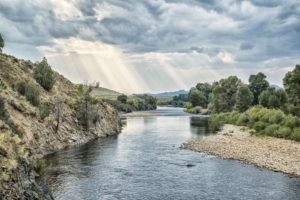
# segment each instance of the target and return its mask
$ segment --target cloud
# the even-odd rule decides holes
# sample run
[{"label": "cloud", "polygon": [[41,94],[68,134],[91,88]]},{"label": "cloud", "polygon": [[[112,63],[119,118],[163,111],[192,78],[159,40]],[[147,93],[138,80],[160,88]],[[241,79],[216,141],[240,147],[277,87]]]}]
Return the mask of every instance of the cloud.
[{"label": "cloud", "polygon": [[[264,67],[270,68],[270,62],[278,69],[286,70],[297,63],[300,53],[300,3],[296,0],[271,0],[267,1],[251,0],[246,1],[230,0],[219,1],[213,0],[138,0],[129,0],[125,1],[117,0],[47,0],[43,1],[35,0],[0,0],[0,28],[6,42],[6,47],[4,51],[26,58],[39,59],[44,55],[54,55],[58,58],[71,62],[79,68],[88,68],[83,60],[95,55],[105,57],[104,61],[92,59],[97,63],[106,63],[109,71],[110,64],[104,54],[99,52],[114,49],[119,62],[118,66],[122,66],[136,75],[138,80],[147,80],[142,86],[149,90],[162,88],[169,89],[173,87],[188,87],[195,82],[197,77],[193,75],[198,73],[199,81],[204,78],[199,73],[205,69],[211,76],[218,77],[226,73],[220,73],[223,69],[233,73],[249,74],[251,71],[260,70]],[[143,70],[153,75],[160,73],[161,78],[157,79],[158,83],[151,80]],[[81,69],[82,74],[95,78],[92,72]],[[274,81],[280,84],[282,75],[278,75]],[[132,91],[141,89],[141,87],[132,86]],[[184,76],[188,81],[180,77],[177,73]],[[72,62],[73,56],[78,63]],[[187,72],[192,73],[190,79]],[[73,72],[71,76],[77,76]],[[62,67],[62,62],[58,65]],[[64,73],[68,73],[65,69]]]},{"label": "cloud", "polygon": [[223,62],[226,63],[233,63],[235,62],[233,54],[226,52],[220,52],[217,57]]}]

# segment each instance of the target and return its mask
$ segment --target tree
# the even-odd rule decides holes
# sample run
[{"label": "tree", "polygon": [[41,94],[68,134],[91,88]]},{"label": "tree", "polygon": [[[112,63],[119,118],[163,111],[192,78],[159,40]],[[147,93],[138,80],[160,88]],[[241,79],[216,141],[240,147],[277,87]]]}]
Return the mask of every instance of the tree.
[{"label": "tree", "polygon": [[86,86],[80,85],[78,88],[78,95],[79,97],[77,101],[77,105],[76,107],[77,113],[77,118],[79,122],[79,124],[85,128],[87,130],[89,130],[92,124],[96,124],[100,119],[99,112],[99,108],[97,105],[99,102],[99,100],[91,96],[90,92],[91,93],[93,89],[92,86]]},{"label": "tree", "polygon": [[229,76],[228,78],[222,79],[220,81],[213,84],[213,89],[212,94],[211,105],[213,112],[228,112],[232,111],[235,105],[236,99],[236,95],[238,88],[241,84],[241,80],[239,79],[235,76]]},{"label": "tree", "polygon": [[222,112],[226,112],[228,109],[227,100],[226,102],[227,97],[226,90],[218,84],[215,84],[214,87],[211,97],[210,104],[210,110],[211,108],[212,112],[217,113]]},{"label": "tree", "polygon": [[240,112],[244,112],[245,111],[252,105],[253,99],[253,95],[248,86],[244,84],[238,88],[238,90],[236,96],[236,106],[235,104],[236,109]]},{"label": "tree", "polygon": [[189,100],[193,106],[193,107],[197,106],[201,106],[203,107],[207,105],[206,102],[207,101],[206,98],[203,93],[198,90],[199,89],[193,88],[192,88],[189,93]]},{"label": "tree", "polygon": [[212,85],[208,83],[198,83],[196,86],[197,89],[201,92],[202,92],[206,99],[205,104],[206,105],[202,106],[206,108],[209,103],[209,97],[212,92]]},{"label": "tree", "polygon": [[290,72],[287,73],[284,78],[283,81],[286,92],[288,96],[288,100],[290,104],[289,106],[290,110],[289,108],[290,113],[294,114],[295,115],[300,116],[300,65],[296,65],[294,70]]},{"label": "tree", "polygon": [[277,90],[274,88],[268,88],[267,90],[263,91],[259,97],[259,104],[265,107],[270,108],[280,108],[284,107],[287,102],[287,97],[286,92],[282,89]]},{"label": "tree", "polygon": [[264,74],[260,72],[258,74],[254,75],[250,75],[249,80],[249,88],[251,92],[252,92],[254,97],[253,104],[256,105],[260,102],[259,101],[258,98],[261,93],[269,87],[269,84],[266,78],[265,74]]},{"label": "tree", "polygon": [[45,90],[50,91],[52,88],[55,82],[54,74],[50,66],[47,62],[47,59],[44,57],[42,61],[39,63],[37,65],[34,70],[34,77],[36,80]]},{"label": "tree", "polygon": [[0,52],[2,52],[3,47],[4,49],[5,44],[4,40],[0,32]]},{"label": "tree", "polygon": [[123,95],[119,95],[117,98],[117,100],[124,104],[128,103],[127,102],[128,97],[126,95],[122,94]]}]

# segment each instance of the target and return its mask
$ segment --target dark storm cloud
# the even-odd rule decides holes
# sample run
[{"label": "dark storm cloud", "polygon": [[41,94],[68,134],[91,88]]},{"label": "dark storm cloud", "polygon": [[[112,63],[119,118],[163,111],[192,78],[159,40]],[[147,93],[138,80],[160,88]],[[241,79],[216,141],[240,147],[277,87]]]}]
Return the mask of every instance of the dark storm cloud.
[{"label": "dark storm cloud", "polygon": [[[119,0],[102,1],[90,0],[64,1],[46,1],[2,0],[0,4],[0,17],[1,31],[9,44],[18,42],[35,46],[52,45],[54,39],[60,39],[73,37],[93,41],[100,41],[119,46],[127,53],[156,52],[197,52],[213,56],[222,51],[227,51],[235,55],[236,60],[247,61],[263,61],[277,57],[294,57],[300,55],[300,2],[295,0],[245,1],[229,0],[225,1],[199,0],[159,0],[155,1],[145,0],[138,1],[134,0],[123,1]],[[64,10],[63,4],[71,5],[72,10]],[[57,13],[57,8],[62,5],[62,16]],[[74,11],[80,12],[80,16],[73,16]],[[64,14],[71,15],[64,18]]]},{"label": "dark storm cloud", "polygon": [[254,46],[252,44],[248,43],[242,43],[240,46],[240,50],[248,50],[253,49]]}]

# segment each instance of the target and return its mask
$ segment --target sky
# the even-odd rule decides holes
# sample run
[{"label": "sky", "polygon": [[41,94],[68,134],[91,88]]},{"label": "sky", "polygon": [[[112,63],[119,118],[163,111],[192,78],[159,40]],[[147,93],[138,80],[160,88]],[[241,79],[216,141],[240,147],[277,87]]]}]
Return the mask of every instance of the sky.
[{"label": "sky", "polygon": [[91,83],[98,80],[102,86],[126,93],[135,93],[172,91],[180,89],[188,89],[199,82],[212,82],[231,75],[236,75],[241,78],[243,82],[247,83],[249,75],[261,72],[265,73],[272,84],[282,85],[282,79],[285,73],[293,69],[295,65],[300,63],[300,0],[270,0],[266,1],[256,0],[243,1],[229,0],[105,0],[0,0],[0,30],[5,40],[4,52],[21,58],[39,61],[45,56],[53,68],[74,82],[79,83]]}]

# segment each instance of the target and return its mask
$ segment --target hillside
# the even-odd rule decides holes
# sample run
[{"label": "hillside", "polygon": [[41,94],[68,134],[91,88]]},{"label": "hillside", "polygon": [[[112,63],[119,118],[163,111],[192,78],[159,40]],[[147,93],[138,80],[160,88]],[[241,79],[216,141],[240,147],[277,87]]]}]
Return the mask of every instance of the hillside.
[{"label": "hillside", "polygon": [[[120,130],[120,122],[116,111],[110,106],[100,100],[94,99],[92,104],[86,103],[90,110],[97,110],[90,114],[95,115],[92,122],[87,118],[88,126],[84,126],[78,117],[80,113],[82,97],[78,94],[78,87],[58,73],[54,72],[55,83],[52,89],[48,91],[41,87],[33,77],[33,71],[37,65],[31,62],[18,59],[4,54],[0,54],[0,199],[48,199],[45,195],[40,193],[38,187],[35,183],[36,169],[36,160],[45,155],[66,147],[72,145],[84,143],[94,138],[118,133]],[[39,100],[37,105],[31,101],[34,96],[22,95],[22,92],[30,91],[35,95],[39,94]],[[24,86],[26,90],[23,91]]]},{"label": "hillside", "polygon": [[186,94],[189,92],[185,90],[179,90],[177,91],[169,92],[165,92],[161,93],[151,94],[152,96],[161,97],[171,97],[176,96],[182,94]]},{"label": "hillside", "polygon": [[118,92],[113,90],[101,87],[97,88],[93,88],[92,94],[102,99],[116,99],[117,97],[118,96],[122,94]]}]

